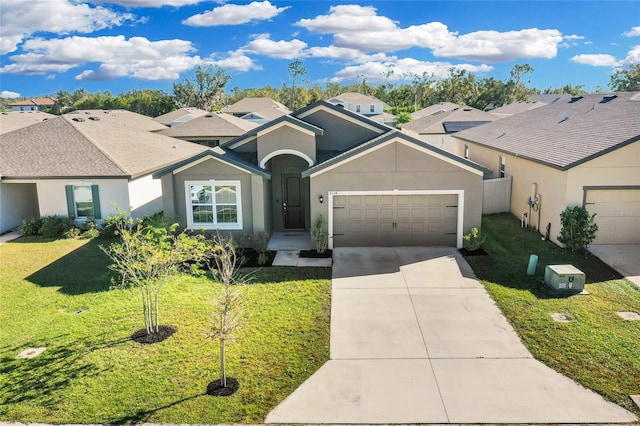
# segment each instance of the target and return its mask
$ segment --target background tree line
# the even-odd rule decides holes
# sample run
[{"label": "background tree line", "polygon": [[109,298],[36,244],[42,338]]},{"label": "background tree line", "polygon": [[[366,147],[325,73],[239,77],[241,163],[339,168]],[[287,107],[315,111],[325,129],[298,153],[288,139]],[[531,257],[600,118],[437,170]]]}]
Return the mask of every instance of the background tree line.
[{"label": "background tree line", "polygon": [[[246,97],[267,97],[280,102],[292,110],[299,109],[316,101],[333,97],[346,92],[356,92],[376,97],[390,106],[392,114],[409,113],[439,102],[450,102],[485,110],[499,107],[514,102],[531,101],[535,94],[585,94],[584,86],[567,84],[561,87],[541,89],[528,86],[534,70],[529,64],[518,64],[512,68],[509,79],[505,81],[490,77],[479,79],[472,73],[459,68],[451,67],[446,78],[439,80],[428,74],[397,74],[392,65],[388,67],[382,83],[375,85],[369,84],[365,78],[355,84],[345,85],[337,83],[313,84],[303,77],[308,73],[302,61],[297,59],[289,64],[288,73],[289,82],[283,82],[281,88],[268,85],[258,88],[226,88],[232,77],[220,67],[200,66],[196,68],[193,77],[186,77],[172,84],[172,93],[162,90],[145,89],[133,90],[114,96],[109,91],[89,93],[83,88],[72,92],[60,91],[49,96],[57,99],[57,105],[48,112],[59,114],[82,109],[123,109],[149,116],[155,117],[182,107],[194,107],[213,112]],[[640,62],[626,69],[617,70],[612,74],[609,85],[612,92],[640,91]],[[0,99],[0,109],[9,110],[8,104],[15,102],[19,99]],[[600,87],[595,92],[603,92]]]}]

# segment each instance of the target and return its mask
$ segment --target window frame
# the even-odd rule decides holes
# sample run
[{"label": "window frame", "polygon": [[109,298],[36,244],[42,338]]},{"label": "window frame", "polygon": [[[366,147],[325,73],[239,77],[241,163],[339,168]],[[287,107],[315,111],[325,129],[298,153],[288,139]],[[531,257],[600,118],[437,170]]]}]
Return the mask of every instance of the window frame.
[{"label": "window frame", "polygon": [[[99,190],[99,186],[95,184],[82,182],[83,183],[74,183],[65,185],[65,190],[66,196],[68,217],[80,222],[92,219],[101,219],[101,211]],[[91,194],[91,199],[93,215],[89,216],[79,216],[75,190],[81,187],[88,187]]]},{"label": "window frame", "polygon": [[356,104],[355,109],[356,111],[354,112],[361,113],[361,106],[360,104]]},{"label": "window frame", "polygon": [[370,104],[370,111],[368,112],[372,113],[375,113],[375,104]]},{"label": "window frame", "polygon": [[[210,180],[191,180],[185,181],[185,210],[188,229],[200,229],[243,230],[242,205],[242,189],[240,180],[218,180],[212,179]],[[191,198],[191,185],[211,186],[212,190],[211,203],[196,204],[199,205],[210,205],[212,208],[213,218],[213,222],[195,222],[193,215],[193,206]],[[216,199],[215,186],[235,186],[236,199],[235,204],[231,203],[218,203]],[[236,209],[237,221],[232,223],[218,223],[217,207],[220,205],[235,205]]]},{"label": "window frame", "polygon": [[504,178],[506,175],[506,157],[502,156],[500,156],[499,159],[499,166],[498,173],[500,178]]}]

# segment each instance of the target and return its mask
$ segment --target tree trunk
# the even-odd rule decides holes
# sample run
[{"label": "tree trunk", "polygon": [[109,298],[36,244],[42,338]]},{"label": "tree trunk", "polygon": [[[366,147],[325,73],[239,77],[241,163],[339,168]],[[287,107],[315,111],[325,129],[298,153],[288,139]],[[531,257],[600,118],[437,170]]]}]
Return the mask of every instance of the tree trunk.
[{"label": "tree trunk", "polygon": [[227,386],[227,380],[225,368],[225,339],[221,338],[220,341],[220,364],[221,386],[226,388]]}]

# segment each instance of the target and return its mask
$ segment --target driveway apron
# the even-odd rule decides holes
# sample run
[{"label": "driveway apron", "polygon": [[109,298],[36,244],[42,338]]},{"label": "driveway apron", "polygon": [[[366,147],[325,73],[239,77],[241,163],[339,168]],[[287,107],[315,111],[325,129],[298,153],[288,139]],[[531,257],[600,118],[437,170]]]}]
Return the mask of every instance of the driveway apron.
[{"label": "driveway apron", "polygon": [[268,415],[266,423],[370,424],[429,423],[624,423],[638,420],[634,415],[559,374],[534,359],[456,249],[441,247],[401,247],[397,248],[339,248],[334,250],[332,295],[330,360]]}]

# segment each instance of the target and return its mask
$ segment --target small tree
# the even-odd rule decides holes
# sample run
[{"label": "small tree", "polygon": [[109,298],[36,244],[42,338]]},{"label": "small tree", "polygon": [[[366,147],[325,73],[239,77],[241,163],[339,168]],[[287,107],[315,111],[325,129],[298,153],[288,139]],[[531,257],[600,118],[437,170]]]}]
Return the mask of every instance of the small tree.
[{"label": "small tree", "polygon": [[477,228],[473,228],[469,234],[463,236],[463,240],[464,248],[470,251],[475,251],[479,249],[484,242],[485,238],[480,232]]},{"label": "small tree", "polygon": [[561,231],[558,240],[573,252],[577,250],[585,249],[587,245],[594,241],[599,226],[595,223],[595,218],[596,214],[590,215],[586,208],[579,206],[573,207],[568,207],[560,214],[561,220]]},{"label": "small tree", "polygon": [[316,250],[319,254],[322,254],[326,251],[328,243],[328,233],[325,229],[326,222],[321,214],[320,214],[317,219],[314,226],[311,231],[312,236],[315,244]]},{"label": "small tree", "polygon": [[210,245],[211,255],[208,264],[214,280],[220,285],[213,303],[213,311],[211,315],[211,330],[206,336],[211,338],[219,339],[220,347],[220,384],[223,388],[227,388],[225,345],[227,341],[233,341],[236,330],[243,324],[242,309],[243,301],[237,289],[233,284],[245,284],[249,277],[239,275],[236,268],[236,243],[230,238],[224,238],[217,234],[213,238]]},{"label": "small tree", "polygon": [[150,225],[145,225],[142,221],[130,219],[116,222],[116,234],[120,236],[120,241],[112,244],[107,248],[101,246],[102,250],[110,257],[113,263],[109,268],[119,273],[122,280],[118,283],[114,283],[114,287],[134,287],[139,289],[142,300],[144,323],[147,335],[158,333],[160,317],[159,306],[159,296],[164,285],[169,277],[183,271],[188,261],[192,260],[199,261],[203,252],[200,246],[199,239],[183,233],[175,235],[177,224],[168,227],[158,227]]}]

